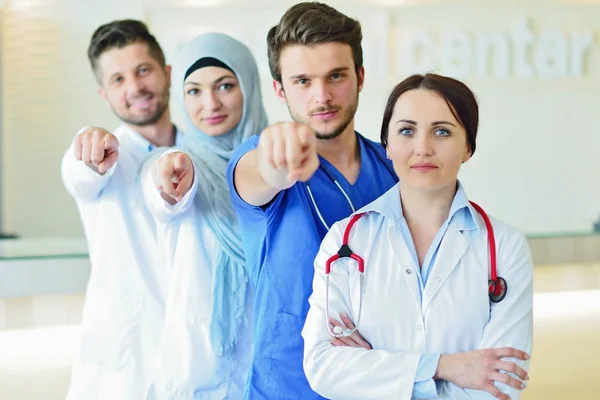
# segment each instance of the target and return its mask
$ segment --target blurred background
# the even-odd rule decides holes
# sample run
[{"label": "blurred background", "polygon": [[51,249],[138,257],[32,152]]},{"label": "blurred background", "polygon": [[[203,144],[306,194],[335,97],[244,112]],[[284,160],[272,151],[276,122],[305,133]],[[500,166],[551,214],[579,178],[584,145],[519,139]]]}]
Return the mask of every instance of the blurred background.
[{"label": "blurred background", "polygon": [[[410,73],[434,71],[460,78],[474,90],[480,102],[481,122],[476,155],[463,167],[460,177],[471,199],[481,204],[488,212],[527,233],[535,261],[535,335],[530,385],[523,395],[524,400],[599,399],[600,378],[600,134],[597,127],[600,108],[600,0],[347,0],[323,1],[360,20],[363,26],[366,79],[356,119],[357,130],[377,141],[385,102],[392,87]],[[60,160],[76,132],[85,124],[115,129],[119,122],[101,100],[85,53],[92,33],[100,25],[114,19],[135,18],[145,21],[170,60],[181,43],[201,32],[218,31],[232,34],[252,48],[261,70],[263,95],[270,122],[289,119],[288,111],[274,96],[266,58],[266,32],[295,0],[0,0],[0,228],[5,239],[0,240],[0,400],[64,399],[69,382],[71,362],[78,338],[77,333],[89,270],[86,241],[75,204],[65,191],[60,176]]]}]

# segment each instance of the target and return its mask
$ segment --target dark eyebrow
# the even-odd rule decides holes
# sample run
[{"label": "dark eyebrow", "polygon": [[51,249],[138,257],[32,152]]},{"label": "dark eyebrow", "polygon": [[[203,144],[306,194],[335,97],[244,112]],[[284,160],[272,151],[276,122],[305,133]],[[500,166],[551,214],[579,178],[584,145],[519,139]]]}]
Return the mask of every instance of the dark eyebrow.
[{"label": "dark eyebrow", "polygon": [[[435,121],[430,125],[434,126],[441,125],[450,125],[456,127],[456,125],[448,121]],[[401,122],[406,123],[417,126],[418,125],[416,121],[404,119],[403,119],[396,121],[395,125],[396,124],[401,123]]]},{"label": "dark eyebrow", "polygon": [[[216,84],[222,81],[227,78],[234,78],[234,76],[227,74],[228,75],[224,75],[214,81],[213,84]],[[186,84],[184,85],[191,85],[202,86],[201,84],[193,81],[188,81],[184,83]]]},{"label": "dark eyebrow", "polygon": [[289,80],[306,79],[308,78],[306,74],[299,74],[297,75],[296,75],[289,77]]},{"label": "dark eyebrow", "polygon": [[227,78],[233,78],[235,77],[229,74],[226,75],[224,75],[217,79],[213,82],[215,84],[220,82]]},{"label": "dark eyebrow", "polygon": [[[135,66],[134,70],[136,70],[136,71],[142,67],[146,67],[151,68],[151,64],[148,62],[143,62]],[[109,82],[110,81],[115,77],[123,74],[121,71],[113,73],[109,78]]]},{"label": "dark eyebrow", "polygon": [[337,67],[339,68],[335,68],[330,71],[329,70],[329,74],[339,73],[340,72],[344,72],[350,69],[347,67]]},{"label": "dark eyebrow", "polygon": [[[350,69],[347,67],[337,67],[327,72],[327,75],[331,75],[337,73],[348,71]],[[288,79],[292,80],[303,79],[308,79],[308,75],[304,74],[300,74],[292,76]]]},{"label": "dark eyebrow", "polygon": [[434,126],[441,125],[450,125],[456,127],[456,125],[448,121],[435,121],[430,125]]}]

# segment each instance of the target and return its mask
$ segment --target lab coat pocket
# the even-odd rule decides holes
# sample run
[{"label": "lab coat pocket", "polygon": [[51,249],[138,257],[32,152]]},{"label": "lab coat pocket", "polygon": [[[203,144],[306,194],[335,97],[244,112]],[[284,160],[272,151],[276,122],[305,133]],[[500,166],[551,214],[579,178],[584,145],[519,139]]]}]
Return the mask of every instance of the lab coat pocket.
[{"label": "lab coat pocket", "polygon": [[210,339],[210,321],[201,315],[191,314],[189,310],[172,307],[167,310],[165,326],[159,358],[159,368],[153,389],[159,399],[183,398],[190,399],[194,396],[194,392],[204,393],[209,398],[225,398],[227,393],[227,385],[230,378],[233,360],[217,356],[212,347]]},{"label": "lab coat pocket", "polygon": [[113,370],[118,370],[125,366],[130,359],[139,341],[139,325],[142,308],[142,299],[133,296],[115,292],[102,288],[96,288],[90,287],[87,292],[82,326],[81,355],[83,361],[95,364]]},{"label": "lab coat pocket", "polygon": [[[302,365],[304,342],[301,333],[306,317],[301,317],[280,311],[277,317],[277,322],[272,344],[271,369],[271,378],[274,374],[278,377],[278,381],[274,382],[272,378],[268,382],[277,395],[277,399],[296,399],[294,392],[294,387],[296,382],[306,381]],[[280,372],[285,370],[285,374]]]}]

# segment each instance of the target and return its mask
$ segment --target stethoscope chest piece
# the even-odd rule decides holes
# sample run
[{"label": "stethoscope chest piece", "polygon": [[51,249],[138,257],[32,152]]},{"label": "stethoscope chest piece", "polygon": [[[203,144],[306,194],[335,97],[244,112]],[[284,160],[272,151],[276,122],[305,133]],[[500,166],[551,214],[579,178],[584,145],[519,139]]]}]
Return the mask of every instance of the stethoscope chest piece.
[{"label": "stethoscope chest piece", "polygon": [[490,279],[488,285],[488,291],[491,302],[497,303],[503,300],[507,293],[507,284],[505,280],[501,277],[498,277],[494,280]]}]

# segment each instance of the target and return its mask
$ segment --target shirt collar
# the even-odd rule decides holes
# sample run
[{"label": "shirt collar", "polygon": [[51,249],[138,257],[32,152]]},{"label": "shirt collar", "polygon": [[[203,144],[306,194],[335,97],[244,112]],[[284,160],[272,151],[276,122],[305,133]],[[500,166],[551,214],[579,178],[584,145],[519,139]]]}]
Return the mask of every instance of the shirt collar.
[{"label": "shirt collar", "polygon": [[[123,129],[129,133],[129,137],[135,145],[144,150],[148,152],[151,152],[157,148],[157,147],[145,138],[140,134],[126,125],[122,125]],[[180,146],[183,138],[183,133],[174,123],[173,126],[175,129],[175,146]]]},{"label": "shirt collar", "polygon": [[[447,223],[453,222],[457,224],[457,228],[462,231],[467,230],[476,230],[481,227],[476,216],[477,211],[470,204],[462,183],[459,180],[457,190],[451,206]],[[399,182],[380,197],[368,205],[362,208],[359,212],[376,212],[393,221],[397,224],[404,218],[403,215],[401,201],[399,193]]]},{"label": "shirt collar", "polygon": [[458,180],[458,187],[450,209],[448,222],[452,222],[455,219],[458,224],[458,229],[462,231],[469,230],[477,230],[479,227],[477,223],[476,210],[471,205],[468,199],[467,195],[461,182]]}]

